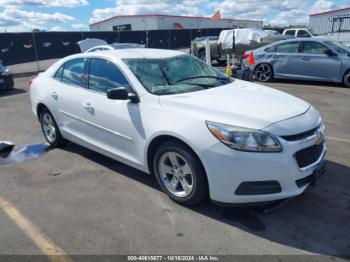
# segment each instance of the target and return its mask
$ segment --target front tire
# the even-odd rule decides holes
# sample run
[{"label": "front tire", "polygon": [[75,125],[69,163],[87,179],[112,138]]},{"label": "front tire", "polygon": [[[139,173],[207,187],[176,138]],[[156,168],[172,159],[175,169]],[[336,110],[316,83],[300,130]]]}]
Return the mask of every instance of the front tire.
[{"label": "front tire", "polygon": [[261,82],[268,82],[273,80],[274,76],[274,74],[272,66],[269,64],[264,63],[260,64],[255,68],[254,73],[255,79]]},{"label": "front tire", "polygon": [[163,191],[174,201],[183,205],[191,206],[203,202],[208,196],[208,186],[205,172],[199,160],[190,149],[178,142],[167,142],[161,145],[160,145],[155,154],[153,164],[155,174],[158,182]]},{"label": "front tire", "polygon": [[350,70],[348,70],[344,75],[343,79],[343,83],[345,87],[350,88]]},{"label": "front tire", "polygon": [[51,113],[47,108],[43,108],[40,113],[40,117],[39,117],[41,125],[42,131],[46,140],[50,145],[52,147],[58,147],[63,146],[66,142],[66,141],[62,136],[55,120]]}]

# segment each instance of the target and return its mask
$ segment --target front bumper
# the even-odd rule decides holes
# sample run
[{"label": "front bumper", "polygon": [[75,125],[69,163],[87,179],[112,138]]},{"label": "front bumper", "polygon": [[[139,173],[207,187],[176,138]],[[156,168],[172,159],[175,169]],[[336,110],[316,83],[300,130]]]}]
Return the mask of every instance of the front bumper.
[{"label": "front bumper", "polygon": [[[327,143],[322,130],[322,135],[324,138],[322,142],[322,151],[318,159],[309,165],[304,167],[299,167],[295,157],[296,152],[311,147],[320,142],[317,138],[319,134],[300,141],[289,142],[280,140],[283,146],[283,152],[277,153],[262,153],[242,152],[234,150],[219,142],[210,148],[201,153],[201,158],[207,173],[209,185],[210,196],[213,201],[224,203],[247,203],[264,202],[278,200],[293,197],[303,193],[308,186],[314,181],[315,174],[324,167]],[[250,186],[246,184],[243,189],[247,190],[246,195],[240,186],[248,182],[253,182]],[[256,194],[253,193],[256,188]]]}]

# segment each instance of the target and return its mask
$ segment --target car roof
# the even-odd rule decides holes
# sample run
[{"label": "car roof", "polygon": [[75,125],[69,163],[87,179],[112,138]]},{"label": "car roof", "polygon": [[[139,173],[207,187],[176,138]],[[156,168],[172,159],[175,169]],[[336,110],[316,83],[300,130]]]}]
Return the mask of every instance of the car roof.
[{"label": "car roof", "polygon": [[121,49],[107,50],[102,52],[80,53],[82,54],[73,55],[67,58],[68,59],[81,58],[88,57],[94,55],[98,55],[99,57],[114,58],[120,59],[137,58],[151,59],[162,58],[168,58],[185,54],[184,52],[173,50],[160,49],[144,48],[129,48],[127,49]]},{"label": "car roof", "polygon": [[278,44],[290,42],[300,41],[305,42],[309,41],[320,42],[330,41],[332,40],[326,37],[310,37],[304,38],[300,37],[298,38],[294,38],[278,41],[271,44]]}]

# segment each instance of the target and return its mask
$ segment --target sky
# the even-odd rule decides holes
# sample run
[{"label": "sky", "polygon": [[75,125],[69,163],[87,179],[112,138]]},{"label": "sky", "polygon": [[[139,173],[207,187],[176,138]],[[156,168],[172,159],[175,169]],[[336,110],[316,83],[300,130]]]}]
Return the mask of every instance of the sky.
[{"label": "sky", "polygon": [[237,18],[244,19],[263,20],[265,24],[269,24],[278,26],[295,25],[308,25],[308,14],[341,8],[350,7],[350,0],[248,0],[161,0],[157,1],[151,0],[0,0],[0,32],[10,32],[31,31],[33,28],[50,31],[74,31],[89,30],[88,25],[95,22],[117,15],[148,14],[160,14],[205,16],[210,17],[219,9],[223,18]]}]

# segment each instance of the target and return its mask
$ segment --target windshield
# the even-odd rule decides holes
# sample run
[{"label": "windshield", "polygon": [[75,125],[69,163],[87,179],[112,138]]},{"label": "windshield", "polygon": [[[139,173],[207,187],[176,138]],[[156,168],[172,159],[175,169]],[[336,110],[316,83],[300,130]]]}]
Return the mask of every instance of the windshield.
[{"label": "windshield", "polygon": [[227,77],[221,72],[217,70],[198,59],[190,55],[182,55],[174,57],[159,59],[125,59],[123,60],[144,86],[150,93],[157,95],[165,95],[199,91],[206,89],[224,85],[232,82],[233,80]]},{"label": "windshield", "polygon": [[350,49],[338,42],[330,41],[326,41],[325,43],[335,50],[337,53],[344,54],[348,54],[350,53]]}]

